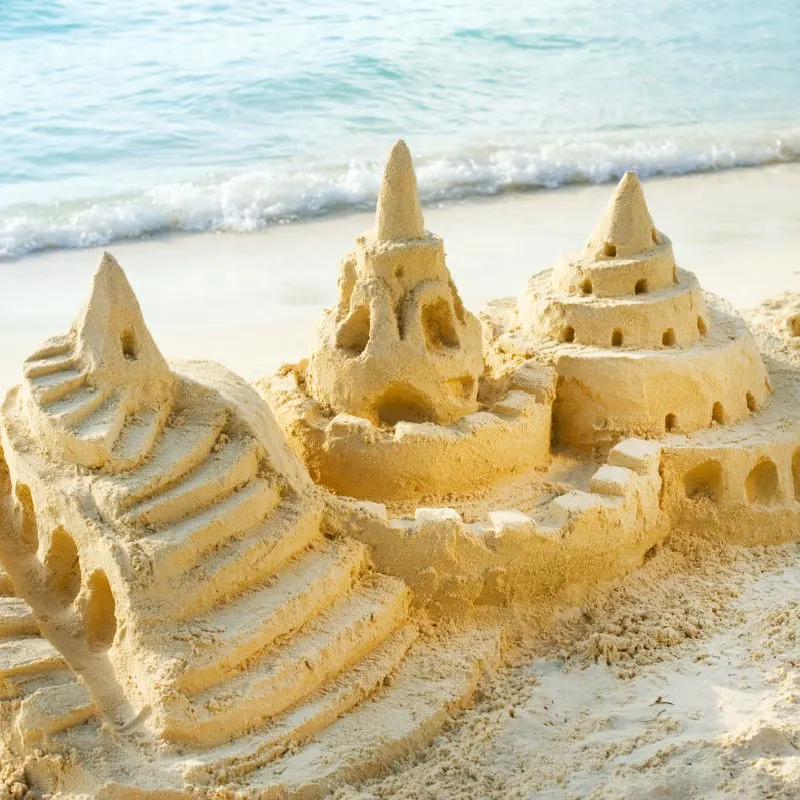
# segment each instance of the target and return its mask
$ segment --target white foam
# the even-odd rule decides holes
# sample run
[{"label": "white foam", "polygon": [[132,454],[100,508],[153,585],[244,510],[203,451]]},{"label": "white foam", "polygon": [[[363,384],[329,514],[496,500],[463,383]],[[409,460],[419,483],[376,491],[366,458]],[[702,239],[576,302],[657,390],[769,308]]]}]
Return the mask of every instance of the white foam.
[{"label": "white foam", "polygon": [[[136,194],[62,206],[9,207],[0,213],[0,259],[16,258],[41,249],[100,246],[114,241],[178,231],[194,232],[214,230],[251,231],[277,223],[350,209],[371,208],[376,200],[381,162],[352,160],[349,164],[303,171],[274,168],[247,171],[236,175],[163,185]],[[491,146],[435,157],[415,156],[420,188],[424,202],[537,188],[551,189],[570,184],[616,181],[627,169],[635,169],[641,176],[672,175],[800,160],[800,127],[783,132],[739,132],[725,138],[693,131],[678,135],[601,142],[576,139],[530,147],[519,145]]]}]

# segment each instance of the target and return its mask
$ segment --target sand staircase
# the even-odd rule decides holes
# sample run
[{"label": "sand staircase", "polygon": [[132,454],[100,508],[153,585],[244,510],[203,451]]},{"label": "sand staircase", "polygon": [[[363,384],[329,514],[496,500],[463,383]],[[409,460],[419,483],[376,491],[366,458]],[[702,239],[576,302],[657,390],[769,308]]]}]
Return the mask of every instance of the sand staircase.
[{"label": "sand staircase", "polygon": [[45,736],[51,735],[83,723],[93,715],[93,707],[87,691],[67,666],[61,654],[45,639],[40,636],[38,625],[29,606],[17,597],[10,578],[0,565],[0,741],[13,750],[35,744]]},{"label": "sand staircase", "polygon": [[72,455],[89,466],[104,464],[120,470],[140,462],[154,442],[164,423],[166,406],[157,404],[141,408],[131,417],[124,391],[90,383],[90,373],[84,361],[76,351],[76,338],[74,334],[51,339],[25,362],[24,371],[33,400],[51,422],[67,436]]},{"label": "sand staircase", "polygon": [[[52,747],[82,749],[99,735],[93,726],[110,725],[119,746],[135,749],[144,742],[160,754],[153,765],[143,758],[148,784],[170,792],[188,781],[199,786],[233,780],[268,793],[314,781],[313,797],[343,778],[357,778],[436,733],[453,709],[470,697],[484,664],[495,665],[499,648],[497,633],[469,635],[433,642],[410,619],[411,594],[402,580],[374,572],[364,543],[325,531],[323,496],[288,446],[267,406],[252,388],[220,366],[197,361],[168,367],[151,339],[124,274],[109,256],[100,265],[89,304],[68,335],[49,340],[25,363],[25,382],[6,397],[0,433],[11,480],[8,489],[27,521],[16,536],[0,536],[0,549],[58,651],[38,635],[23,603],[8,599],[5,625],[23,639],[15,665],[12,646],[0,645],[0,670],[58,674],[58,680],[34,686],[49,693],[39,706],[75,710],[74,714],[51,712],[48,724],[37,723]],[[92,712],[82,685],[64,667],[69,664],[85,683],[98,710],[96,720],[80,730],[68,727]],[[112,775],[116,782],[142,784],[140,773]]]},{"label": "sand staircase", "polygon": [[[143,467],[125,474],[124,491],[112,491],[113,475],[100,483],[100,494],[112,500],[115,507],[105,512],[112,517],[121,512],[120,523],[131,530],[137,548],[152,564],[152,580],[132,591],[131,602],[137,607],[136,624],[150,658],[157,653],[158,691],[151,698],[158,732],[170,740],[210,746],[243,734],[296,703],[381,645],[402,626],[408,611],[408,592],[400,581],[368,572],[367,553],[363,545],[346,539],[328,540],[320,532],[321,505],[288,489],[271,468],[255,438],[229,428],[225,413],[205,407],[185,413],[182,426],[168,427]],[[181,441],[182,448],[171,446],[172,439]]]}]

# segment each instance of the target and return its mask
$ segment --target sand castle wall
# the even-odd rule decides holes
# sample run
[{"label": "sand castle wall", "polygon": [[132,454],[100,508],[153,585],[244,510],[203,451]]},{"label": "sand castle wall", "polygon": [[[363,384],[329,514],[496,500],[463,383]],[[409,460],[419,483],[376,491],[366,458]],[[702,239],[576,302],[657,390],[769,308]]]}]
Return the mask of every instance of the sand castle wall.
[{"label": "sand castle wall", "polygon": [[390,500],[441,492],[458,492],[492,484],[502,477],[541,467],[548,462],[554,379],[549,371],[523,364],[514,374],[504,395],[486,410],[473,412],[448,425],[401,421],[389,429],[378,428],[362,417],[340,414],[330,417],[322,415],[317,404],[302,391],[302,365],[284,370],[283,374],[261,381],[257,385],[314,479],[336,493],[374,500]]},{"label": "sand castle wall", "polygon": [[433,613],[458,616],[469,615],[479,606],[501,606],[547,598],[569,602],[578,598],[588,585],[619,576],[640,563],[644,553],[669,531],[660,512],[660,445],[635,439],[620,442],[609,454],[608,463],[600,467],[591,480],[589,491],[571,491],[552,499],[536,518],[513,508],[489,511],[487,520],[466,524],[454,508],[419,508],[412,519],[389,517],[384,504],[346,500],[332,500],[328,512],[329,524],[370,545],[378,568],[399,576],[414,590],[416,603]]},{"label": "sand castle wall", "polygon": [[664,445],[661,471],[664,478],[663,506],[678,523],[713,528],[732,540],[746,544],[775,544],[800,538],[800,427],[796,412],[800,398],[800,382],[793,367],[785,363],[772,362],[771,378],[774,383],[774,394],[771,405],[734,427],[722,427],[696,433],[690,437],[676,436],[667,438]]}]

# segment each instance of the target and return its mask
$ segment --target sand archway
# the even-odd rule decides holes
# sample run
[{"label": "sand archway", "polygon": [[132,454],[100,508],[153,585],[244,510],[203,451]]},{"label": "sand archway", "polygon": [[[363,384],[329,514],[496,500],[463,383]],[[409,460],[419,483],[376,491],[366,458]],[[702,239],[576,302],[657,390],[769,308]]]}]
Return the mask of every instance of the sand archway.
[{"label": "sand archway", "polygon": [[88,580],[88,597],[86,601],[84,617],[86,638],[90,649],[94,651],[106,650],[112,643],[117,630],[116,603],[107,576],[102,570],[96,570]]},{"label": "sand archway", "polygon": [[48,586],[61,604],[66,607],[71,604],[79,593],[81,582],[81,572],[79,555],[74,539],[60,526],[52,533],[50,546],[45,561]]},{"label": "sand archway", "polygon": [[764,457],[756,463],[745,480],[746,491],[749,502],[761,505],[766,505],[776,501],[779,497],[779,483],[776,465],[771,459]]},{"label": "sand archway", "polygon": [[685,474],[683,481],[686,497],[693,500],[710,499],[716,502],[720,501],[724,485],[722,467],[718,461],[711,459],[696,466]]}]

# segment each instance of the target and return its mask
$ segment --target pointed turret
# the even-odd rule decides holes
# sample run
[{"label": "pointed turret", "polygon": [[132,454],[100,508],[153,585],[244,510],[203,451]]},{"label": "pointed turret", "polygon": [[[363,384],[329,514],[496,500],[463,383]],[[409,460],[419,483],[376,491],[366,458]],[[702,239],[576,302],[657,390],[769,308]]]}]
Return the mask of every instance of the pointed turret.
[{"label": "pointed turret", "polygon": [[89,300],[67,334],[50,338],[25,362],[23,390],[27,400],[31,428],[51,457],[91,468],[128,469],[145,457],[152,439],[163,429],[174,395],[176,379],[156,345],[144,321],[139,304],[125,275],[113,256],[105,252],[95,275]]},{"label": "pointed turret", "polygon": [[403,140],[399,140],[392,149],[386,162],[377,205],[376,218],[376,238],[382,241],[404,239],[421,239],[424,235],[424,225],[417,183],[410,151]]},{"label": "pointed turret", "polygon": [[644,253],[659,245],[659,238],[645,200],[641,185],[635,173],[629,171],[623,176],[610,200],[604,214],[585,247],[585,253],[593,259],[625,258]]},{"label": "pointed turret", "polygon": [[167,364],[155,343],[146,325],[137,299],[122,268],[110,253],[104,252],[94,278],[90,298],[74,326],[77,340],[77,348],[81,355],[90,361],[92,368],[105,372],[112,372],[132,366],[145,367],[148,372],[161,371],[168,372]]}]

